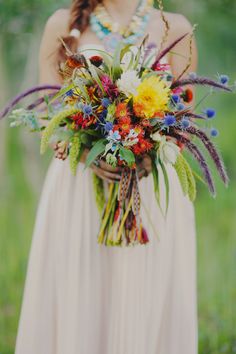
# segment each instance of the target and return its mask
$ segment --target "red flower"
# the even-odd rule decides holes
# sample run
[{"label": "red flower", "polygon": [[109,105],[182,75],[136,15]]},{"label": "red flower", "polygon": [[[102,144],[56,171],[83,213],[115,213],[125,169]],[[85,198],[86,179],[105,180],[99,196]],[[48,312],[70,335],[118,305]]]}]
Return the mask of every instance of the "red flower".
[{"label": "red flower", "polygon": [[125,117],[120,119],[119,120],[118,125],[119,129],[123,132],[121,133],[129,133],[129,132],[131,128],[130,123],[131,125],[131,121],[129,117]]},{"label": "red flower", "polygon": [[93,57],[92,55],[89,59],[92,64],[97,67],[99,67],[103,62],[103,58],[101,56],[95,55]]},{"label": "red flower", "polygon": [[153,144],[143,138],[141,138],[138,143],[133,146],[132,149],[134,153],[134,154],[138,155],[148,151],[152,148]]},{"label": "red flower", "polygon": [[166,71],[170,70],[170,66],[169,64],[165,64],[157,63],[152,69],[155,71]]},{"label": "red flower", "polygon": [[183,98],[184,102],[189,103],[193,100],[193,92],[192,90],[188,88],[189,89],[187,89],[182,93],[181,97]]}]

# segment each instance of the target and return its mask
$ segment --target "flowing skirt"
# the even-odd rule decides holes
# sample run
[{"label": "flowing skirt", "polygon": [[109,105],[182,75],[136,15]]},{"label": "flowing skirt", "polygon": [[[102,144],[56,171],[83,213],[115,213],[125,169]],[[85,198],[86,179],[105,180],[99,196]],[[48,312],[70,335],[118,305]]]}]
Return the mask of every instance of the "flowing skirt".
[{"label": "flowing skirt", "polygon": [[[148,232],[150,242],[145,245],[138,245],[127,247],[109,247],[97,244],[97,236],[100,222],[94,196],[90,169],[85,170],[83,164],[79,164],[76,177],[71,174],[68,161],[53,159],[49,167],[44,184],[37,213],[30,253],[16,344],[16,354],[197,354],[197,310],[196,287],[196,247],[194,209],[192,204],[183,194],[173,167],[168,167],[170,182],[170,202],[167,216],[163,218],[154,196],[152,176],[141,179],[140,190],[142,201],[141,213],[144,226]],[[164,181],[161,175],[161,190],[164,190]]]}]

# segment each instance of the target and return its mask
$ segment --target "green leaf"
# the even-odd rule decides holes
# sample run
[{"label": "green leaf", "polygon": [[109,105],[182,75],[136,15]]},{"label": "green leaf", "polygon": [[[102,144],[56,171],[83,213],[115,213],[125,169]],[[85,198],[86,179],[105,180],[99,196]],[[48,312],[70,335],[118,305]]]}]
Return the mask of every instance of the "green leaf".
[{"label": "green leaf", "polygon": [[100,79],[97,70],[98,72],[97,68],[93,65],[92,64],[89,68],[90,71],[93,78],[93,80],[95,80],[102,92],[105,93],[102,83]]},{"label": "green leaf", "polygon": [[132,151],[124,148],[122,147],[120,147],[119,151],[121,158],[122,158],[126,161],[129,166],[132,166],[133,165],[135,161],[135,157]]},{"label": "green leaf", "polygon": [[165,215],[167,214],[169,203],[169,181],[168,174],[166,170],[166,168],[162,161],[159,158],[159,163],[161,167],[163,173],[165,185],[166,191],[165,190],[166,194],[166,206]]},{"label": "green leaf", "polygon": [[107,142],[107,140],[106,139],[102,139],[98,141],[97,141],[88,154],[85,165],[85,168],[89,167],[94,160],[105,150],[105,146]]},{"label": "green leaf", "polygon": [[49,104],[50,104],[60,97],[65,94],[69,91],[74,88],[74,84],[72,84],[63,88],[49,100]]},{"label": "green leaf", "polygon": [[116,81],[120,76],[122,72],[121,63],[121,52],[124,47],[124,45],[122,41],[120,42],[119,42],[114,53],[114,56],[112,68],[112,76],[114,81]]},{"label": "green leaf", "polygon": [[157,167],[157,159],[152,159],[152,171],[154,186],[154,190],[156,199],[159,206],[160,207],[161,207],[160,202],[160,198],[159,181],[159,173]]}]

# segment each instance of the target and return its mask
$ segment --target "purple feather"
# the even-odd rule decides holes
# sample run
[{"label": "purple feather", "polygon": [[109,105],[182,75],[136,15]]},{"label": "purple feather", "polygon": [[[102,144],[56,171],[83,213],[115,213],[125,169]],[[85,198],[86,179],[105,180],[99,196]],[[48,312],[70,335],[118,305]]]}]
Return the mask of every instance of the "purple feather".
[{"label": "purple feather", "polygon": [[159,56],[157,56],[155,61],[152,66],[152,69],[155,69],[155,67],[165,55],[169,53],[171,50],[172,49],[181,41],[189,34],[187,33],[185,33],[185,34],[178,38],[173,42],[166,48],[157,55]]},{"label": "purple feather", "polygon": [[229,181],[223,162],[218,153],[215,146],[214,145],[208,137],[203,131],[192,126],[192,127],[187,128],[186,131],[193,135],[197,136],[202,142],[208,151],[214,162],[218,172],[225,185],[227,186]]},{"label": "purple feather", "polygon": [[61,86],[55,85],[39,85],[41,86],[36,86],[18,95],[11,101],[9,103],[1,113],[0,111],[0,119],[4,118],[22,99],[36,92],[47,90],[54,90],[59,91],[61,88]]},{"label": "purple feather", "polygon": [[214,197],[216,195],[215,188],[211,173],[208,166],[206,161],[203,155],[197,146],[191,142],[188,139],[181,135],[176,133],[177,132],[169,132],[169,135],[174,137],[179,141],[185,144],[186,147],[189,151],[194,157],[197,161],[204,175],[209,188],[209,190]]},{"label": "purple feather", "polygon": [[194,78],[188,78],[174,81],[171,86],[171,89],[174,89],[178,87],[181,87],[189,85],[196,85],[209,86],[217,88],[230,92],[232,92],[232,90],[228,87],[215,81],[205,77],[198,77]]}]

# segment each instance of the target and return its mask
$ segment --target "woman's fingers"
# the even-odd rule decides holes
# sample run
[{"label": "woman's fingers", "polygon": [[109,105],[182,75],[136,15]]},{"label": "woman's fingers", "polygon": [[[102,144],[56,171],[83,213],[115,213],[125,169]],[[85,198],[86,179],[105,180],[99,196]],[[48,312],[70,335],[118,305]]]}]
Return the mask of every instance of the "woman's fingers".
[{"label": "woman's fingers", "polygon": [[104,170],[111,172],[119,172],[117,173],[121,172],[121,167],[113,167],[105,162],[106,161],[100,160],[99,161],[99,167]]},{"label": "woman's fingers", "polygon": [[121,179],[121,175],[119,174],[107,171],[101,168],[96,166],[97,165],[92,164],[91,167],[95,174],[96,174],[101,178],[107,181],[111,182],[115,182],[120,180]]}]

